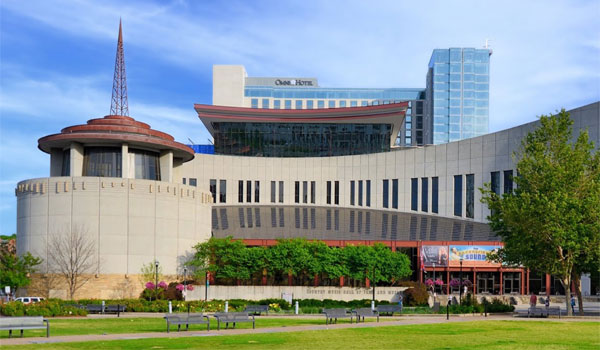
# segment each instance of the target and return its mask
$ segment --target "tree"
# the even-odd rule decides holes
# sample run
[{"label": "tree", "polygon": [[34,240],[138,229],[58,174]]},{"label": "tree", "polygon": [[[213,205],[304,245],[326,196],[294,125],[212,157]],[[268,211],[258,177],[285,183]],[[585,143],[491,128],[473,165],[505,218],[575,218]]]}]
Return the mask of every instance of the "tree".
[{"label": "tree", "polygon": [[[146,283],[156,281],[154,279],[163,280],[162,265],[158,264],[158,269],[156,268],[155,261],[151,261],[146,264],[143,264],[140,270],[139,281],[144,287]],[[158,279],[157,277],[158,274]]]},{"label": "tree", "polygon": [[48,255],[50,271],[59,275],[65,280],[68,288],[68,296],[72,300],[77,290],[87,283],[91,277],[90,274],[93,270],[93,267],[97,265],[95,242],[93,238],[86,234],[85,230],[81,227],[72,227],[69,233],[57,233],[51,236],[48,245]]},{"label": "tree", "polygon": [[503,239],[504,245],[495,258],[507,265],[523,266],[540,272],[552,274],[558,277],[565,289],[568,314],[572,315],[569,305],[571,283],[573,274],[582,272],[589,267],[597,268],[600,246],[600,152],[593,153],[593,143],[589,142],[587,132],[580,133],[575,142],[570,144],[573,122],[564,110],[556,115],[540,116],[540,127],[528,134],[522,142],[520,150],[513,155],[517,163],[516,190],[501,196],[493,192],[489,183],[482,190],[482,200],[492,211],[488,218],[492,229]]},{"label": "tree", "polygon": [[14,293],[18,288],[27,286],[30,284],[31,280],[29,276],[36,271],[36,266],[42,263],[42,259],[35,257],[28,252],[19,257],[4,246],[0,250],[0,287],[9,286],[11,287],[11,292]]}]

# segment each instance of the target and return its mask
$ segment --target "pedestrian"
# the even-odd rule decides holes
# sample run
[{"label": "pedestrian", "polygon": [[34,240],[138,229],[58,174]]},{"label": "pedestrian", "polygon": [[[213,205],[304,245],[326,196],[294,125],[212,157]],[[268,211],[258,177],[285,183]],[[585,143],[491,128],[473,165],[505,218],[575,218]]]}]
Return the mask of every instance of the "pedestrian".
[{"label": "pedestrian", "polygon": [[575,313],[575,309],[574,311],[575,305],[575,298],[573,294],[571,297],[570,303],[571,301],[572,312],[574,316]]},{"label": "pedestrian", "polygon": [[545,305],[546,309],[548,309],[550,305],[550,298],[548,295],[545,299]]},{"label": "pedestrian", "polygon": [[531,307],[535,307],[537,303],[537,296],[533,293],[532,292],[530,299],[530,305]]},{"label": "pedestrian", "polygon": [[399,296],[398,306],[399,304],[400,308],[401,310],[403,306],[403,296],[401,293]]}]

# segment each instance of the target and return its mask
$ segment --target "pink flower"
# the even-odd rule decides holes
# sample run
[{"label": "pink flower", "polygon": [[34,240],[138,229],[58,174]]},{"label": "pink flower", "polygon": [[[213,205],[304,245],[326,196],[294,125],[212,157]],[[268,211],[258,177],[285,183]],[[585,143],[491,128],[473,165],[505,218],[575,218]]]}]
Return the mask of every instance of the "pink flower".
[{"label": "pink flower", "polygon": [[195,288],[191,285],[187,285],[186,289],[189,291],[193,291],[194,289]]},{"label": "pink flower", "polygon": [[167,286],[166,282],[162,281],[160,283],[159,281],[158,287],[163,289],[167,289],[168,288],[168,284]]},{"label": "pink flower", "polygon": [[432,287],[434,284],[433,280],[432,279],[428,279],[425,281],[425,285],[428,287]]},{"label": "pink flower", "polygon": [[154,290],[156,288],[155,284],[151,282],[147,282],[145,286],[147,288],[145,289]]},{"label": "pink flower", "polygon": [[184,285],[182,284],[178,284],[176,287],[177,290],[182,291],[184,290]]},{"label": "pink flower", "polygon": [[444,283],[443,280],[439,279],[436,279],[435,284],[438,286],[443,286]]}]

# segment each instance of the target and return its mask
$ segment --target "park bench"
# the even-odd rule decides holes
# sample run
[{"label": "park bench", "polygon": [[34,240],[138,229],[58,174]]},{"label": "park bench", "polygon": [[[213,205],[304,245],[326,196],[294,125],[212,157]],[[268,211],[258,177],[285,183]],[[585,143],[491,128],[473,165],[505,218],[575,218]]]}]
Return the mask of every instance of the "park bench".
[{"label": "park bench", "polygon": [[9,330],[9,339],[12,335],[12,330],[20,330],[21,337],[23,337],[23,331],[26,329],[46,329],[46,337],[49,337],[49,321],[45,319],[41,316],[35,316],[31,317],[0,317],[0,330]]},{"label": "park bench", "polygon": [[547,318],[548,317],[551,315],[556,316],[557,314],[560,320],[561,316],[561,311],[560,307],[556,306],[557,307],[549,307],[544,310]]},{"label": "park bench", "polygon": [[113,313],[118,315],[116,316],[120,316],[120,313],[125,312],[126,308],[126,306],[124,305],[106,305],[104,311],[104,313]]},{"label": "park bench", "polygon": [[390,304],[388,305],[380,305],[376,307],[376,309],[380,315],[384,314],[384,313],[388,314],[392,317],[394,312],[401,313],[402,311],[402,305]]},{"label": "park bench", "polygon": [[167,333],[170,333],[170,325],[177,325],[177,331],[179,332],[181,328],[181,324],[186,326],[185,331],[189,330],[189,324],[207,324],[207,331],[211,330],[210,329],[210,321],[208,316],[201,313],[167,313],[164,317],[167,323]]},{"label": "park bench", "polygon": [[237,323],[246,322],[252,322],[252,328],[255,329],[255,316],[251,315],[246,312],[219,312],[214,314],[214,316],[217,320],[217,330],[220,330],[220,324],[225,323],[227,330],[229,323],[233,324],[234,329]]},{"label": "park bench", "polygon": [[323,314],[325,315],[326,319],[326,324],[337,323],[337,319],[340,318],[350,318],[350,323],[352,323],[353,317],[354,319],[353,313],[349,313],[345,308],[333,308],[331,309],[323,309]]},{"label": "park bench", "polygon": [[544,313],[545,309],[537,307],[530,307],[528,310],[528,317],[544,317]]},{"label": "park bench", "polygon": [[98,304],[89,304],[85,306],[85,310],[86,309],[88,313],[102,313],[103,311],[103,309],[102,305]]},{"label": "park bench", "polygon": [[377,318],[377,322],[379,322],[379,313],[376,309],[375,311],[370,308],[360,308],[353,310],[353,312],[356,316],[356,321],[358,324],[361,320],[361,316],[364,323],[364,317],[375,317]]},{"label": "park bench", "polygon": [[250,314],[259,315],[262,313],[260,312],[265,312],[268,316],[268,312],[269,306],[267,305],[247,305],[244,311]]}]

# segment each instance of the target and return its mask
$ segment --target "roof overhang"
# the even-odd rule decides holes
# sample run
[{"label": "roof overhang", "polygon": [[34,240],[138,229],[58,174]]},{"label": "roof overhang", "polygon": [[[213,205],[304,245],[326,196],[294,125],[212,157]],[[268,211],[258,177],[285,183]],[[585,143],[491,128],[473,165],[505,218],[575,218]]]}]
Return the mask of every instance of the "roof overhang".
[{"label": "roof overhang", "polygon": [[408,105],[407,102],[370,106],[316,109],[264,109],[240,107],[221,106],[198,104],[194,105],[200,119],[214,138],[214,130],[213,123],[220,122],[244,122],[267,123],[294,123],[351,124],[390,124],[392,128],[390,146],[394,145],[396,137],[403,123]]}]

